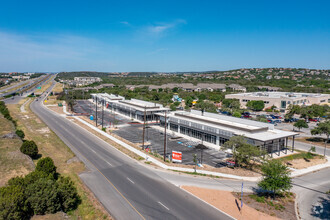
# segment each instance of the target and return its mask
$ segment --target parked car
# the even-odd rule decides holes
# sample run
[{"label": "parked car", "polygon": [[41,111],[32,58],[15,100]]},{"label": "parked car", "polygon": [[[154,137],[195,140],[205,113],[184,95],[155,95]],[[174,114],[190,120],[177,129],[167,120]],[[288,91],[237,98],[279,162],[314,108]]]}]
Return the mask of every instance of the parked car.
[{"label": "parked car", "polygon": [[320,121],[319,120],[318,118],[310,118],[309,121],[316,122]]}]

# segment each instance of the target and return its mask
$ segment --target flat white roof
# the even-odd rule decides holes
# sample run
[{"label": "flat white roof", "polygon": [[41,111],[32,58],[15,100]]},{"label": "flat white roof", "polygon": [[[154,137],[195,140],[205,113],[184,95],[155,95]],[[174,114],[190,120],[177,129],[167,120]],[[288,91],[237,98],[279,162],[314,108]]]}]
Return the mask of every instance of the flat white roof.
[{"label": "flat white roof", "polygon": [[326,97],[330,96],[329,94],[311,93],[300,93],[282,92],[253,92],[249,93],[228,94],[233,96],[248,97],[256,97],[275,98],[287,98],[291,99],[313,97]]},{"label": "flat white roof", "polygon": [[205,112],[204,115],[199,111],[192,110],[191,112],[180,111],[172,112],[168,115],[169,118],[173,118],[181,120],[185,120],[202,125],[204,125],[226,131],[231,132],[236,135],[241,135],[251,139],[262,141],[268,141],[281,138],[289,137],[298,134],[294,132],[283,131],[278,129],[274,129],[274,125],[261,122],[254,121],[246,119],[237,118],[229,116],[225,116],[212,113]]}]

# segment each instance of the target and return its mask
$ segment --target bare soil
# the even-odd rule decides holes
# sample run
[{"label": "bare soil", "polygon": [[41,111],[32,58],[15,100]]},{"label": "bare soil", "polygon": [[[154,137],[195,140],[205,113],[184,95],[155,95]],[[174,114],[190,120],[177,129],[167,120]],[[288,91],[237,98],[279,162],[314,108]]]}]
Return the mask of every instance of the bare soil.
[{"label": "bare soil", "polygon": [[328,161],[324,158],[314,158],[307,161],[304,159],[295,159],[289,162],[289,163],[293,165],[288,165],[291,167],[297,169],[303,169],[312,166],[325,163]]},{"label": "bare soil", "polygon": [[[276,198],[275,200],[269,197],[268,198],[264,197],[264,202],[260,202],[256,201],[255,196],[257,195],[250,193],[245,193],[243,196],[243,202],[252,208],[258,211],[266,214],[272,216],[282,219],[291,220],[296,220],[295,205],[295,196],[293,193],[289,194],[285,197]],[[238,201],[240,198],[240,193],[234,192],[236,193],[232,193]]]},{"label": "bare soil", "polygon": [[231,216],[239,220],[274,220],[279,218],[277,218],[269,215],[260,211],[258,211],[250,206],[250,204],[243,204],[242,210],[240,210],[240,202],[231,192],[218,190],[201,188],[192,186],[182,186],[183,189],[191,193],[197,197],[212,205],[217,208]]}]

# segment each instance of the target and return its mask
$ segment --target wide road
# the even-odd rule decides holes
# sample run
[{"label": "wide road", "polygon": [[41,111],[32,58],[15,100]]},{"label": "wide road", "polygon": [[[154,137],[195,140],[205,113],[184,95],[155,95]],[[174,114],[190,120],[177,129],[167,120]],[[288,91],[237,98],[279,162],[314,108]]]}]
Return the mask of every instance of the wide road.
[{"label": "wide road", "polygon": [[88,186],[111,214],[117,219],[231,219],[230,217],[216,209],[194,197],[163,179],[154,172],[118,151],[102,140],[90,133],[80,127],[64,117],[53,112],[42,105],[42,100],[31,102],[31,110],[41,118],[75,153],[86,165],[90,171],[81,175],[82,178]]}]

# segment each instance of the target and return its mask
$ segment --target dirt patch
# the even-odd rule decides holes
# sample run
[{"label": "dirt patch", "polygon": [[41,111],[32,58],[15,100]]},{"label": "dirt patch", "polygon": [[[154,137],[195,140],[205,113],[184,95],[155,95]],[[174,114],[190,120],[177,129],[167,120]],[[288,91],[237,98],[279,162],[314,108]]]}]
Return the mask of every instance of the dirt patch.
[{"label": "dirt patch", "polygon": [[40,215],[36,215],[31,218],[31,220],[59,220],[70,219],[70,218],[66,213],[62,212],[59,212],[54,214]]},{"label": "dirt patch", "polygon": [[36,130],[38,132],[42,134],[49,133],[50,133],[50,131],[48,127],[46,127]]},{"label": "dirt patch", "polygon": [[264,213],[260,212],[246,204],[244,204],[242,210],[239,210],[238,206],[240,206],[240,202],[231,192],[218,190],[208,189],[190,186],[182,186],[182,188],[217,208],[233,217],[240,220],[262,220],[267,219],[272,220],[279,219],[274,217],[273,217]]},{"label": "dirt patch", "polygon": [[303,169],[312,166],[325,163],[327,162],[327,160],[323,158],[314,158],[310,160],[300,159],[295,159],[289,162],[293,165],[288,165],[291,167],[297,169]]},{"label": "dirt patch", "polygon": [[70,164],[76,162],[80,162],[79,158],[75,156],[76,157],[70,158],[72,159],[67,160],[67,164]]},{"label": "dirt patch", "polygon": [[55,106],[46,106],[46,107],[55,112],[59,114],[65,114],[63,111],[63,107]]},{"label": "dirt patch", "polygon": [[[249,193],[244,193],[243,198],[244,204],[246,204],[250,207],[260,212],[276,217],[281,219],[292,220],[296,220],[295,207],[295,195],[292,193],[286,193],[286,197],[277,197],[275,200],[270,197],[259,197],[255,194]],[[238,200],[241,198],[241,194],[236,192],[231,194]]]}]

